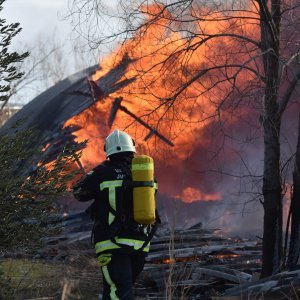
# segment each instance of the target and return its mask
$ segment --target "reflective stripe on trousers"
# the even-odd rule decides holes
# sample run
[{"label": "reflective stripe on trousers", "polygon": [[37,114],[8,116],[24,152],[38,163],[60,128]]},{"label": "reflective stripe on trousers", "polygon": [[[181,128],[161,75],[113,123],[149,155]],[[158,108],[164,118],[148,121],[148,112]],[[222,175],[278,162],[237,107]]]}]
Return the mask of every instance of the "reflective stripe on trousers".
[{"label": "reflective stripe on trousers", "polygon": [[103,276],[104,276],[106,281],[110,287],[110,298],[113,300],[117,300],[119,299],[116,293],[117,289],[115,284],[112,280],[109,273],[107,265],[102,267]]},{"label": "reflective stripe on trousers", "polygon": [[140,274],[144,267],[145,261],[145,255],[136,255],[116,253],[112,254],[101,254],[100,257],[112,258],[108,261],[100,260],[101,271],[103,276],[103,290],[102,299],[105,300],[117,299],[124,300],[134,300],[134,292],[133,287],[138,275]]}]

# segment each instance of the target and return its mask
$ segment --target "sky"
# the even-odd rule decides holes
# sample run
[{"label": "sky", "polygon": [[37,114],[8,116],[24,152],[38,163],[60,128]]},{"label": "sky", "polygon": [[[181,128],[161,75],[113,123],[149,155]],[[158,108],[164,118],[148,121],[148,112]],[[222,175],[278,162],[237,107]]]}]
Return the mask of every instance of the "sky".
[{"label": "sky", "polygon": [[[18,35],[13,38],[10,50],[15,50],[18,52],[29,51],[31,54],[27,61],[37,59],[34,50],[39,53],[39,42],[47,43],[51,47],[50,45],[59,44],[61,53],[63,53],[63,59],[61,65],[64,63],[64,71],[61,76],[60,80],[97,63],[104,57],[113,51],[117,42],[106,45],[102,45],[98,49],[90,50],[85,39],[80,36],[74,29],[71,24],[71,19],[65,17],[70,13],[68,5],[73,0],[5,0],[1,14],[1,18],[5,18],[7,24],[18,22],[22,30]],[[47,88],[54,84],[50,82],[46,82],[44,75],[41,82],[36,81],[23,89],[11,98],[9,103],[17,106],[26,104]],[[104,4],[115,13],[117,0],[110,0]],[[110,18],[108,22],[103,22],[100,28],[111,28],[110,26],[116,24],[114,20]],[[73,50],[74,44],[79,49],[78,51],[84,53],[76,58]],[[83,33],[86,34],[87,29],[82,27]]]},{"label": "sky", "polygon": [[15,37],[15,41],[27,43],[33,42],[39,35],[50,33],[55,30],[59,35],[64,36],[64,35],[68,36],[71,32],[72,28],[67,20],[63,20],[63,17],[68,13],[68,1],[66,0],[6,0],[3,5],[2,16],[6,19],[8,23],[15,22],[19,22],[23,28],[21,33]]},{"label": "sky", "polygon": [[[49,48],[45,51],[48,53],[50,48],[53,47],[53,43],[59,43],[62,52],[64,57],[60,64],[64,71],[61,76],[60,80],[81,70],[97,63],[99,57],[98,52],[93,56],[86,55],[82,57],[82,66],[76,69],[76,63],[72,61],[74,58],[72,54],[70,38],[75,38],[77,34],[73,34],[73,29],[69,21],[65,18],[68,13],[68,0],[5,0],[1,14],[1,18],[5,18],[7,24],[19,22],[22,29],[20,33],[13,38],[10,50],[25,51],[29,50],[31,54],[26,60],[30,60],[34,63],[39,56],[34,55],[34,51],[41,40],[46,44],[49,39]],[[21,106],[27,103],[53,84],[43,76],[37,74],[41,78],[28,85],[10,99],[9,104],[13,106]]]}]

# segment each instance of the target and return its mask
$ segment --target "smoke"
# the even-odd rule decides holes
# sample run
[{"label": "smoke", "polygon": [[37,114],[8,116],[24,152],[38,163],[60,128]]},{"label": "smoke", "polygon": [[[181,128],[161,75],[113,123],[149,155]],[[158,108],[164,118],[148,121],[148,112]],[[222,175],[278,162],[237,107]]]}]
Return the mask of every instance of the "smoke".
[{"label": "smoke", "polygon": [[[248,61],[247,66],[262,73],[261,62],[248,57],[256,57],[256,48],[250,47],[245,53],[245,43],[229,38],[213,39],[204,45],[193,50],[187,49],[185,37],[176,32],[167,30],[168,34],[164,40],[164,19],[158,24],[152,23],[142,35],[137,36],[126,42],[114,53],[102,61],[102,69],[92,77],[95,81],[103,79],[108,82],[107,74],[113,74],[112,69],[122,62],[125,54],[131,58],[124,76],[119,81],[131,80],[131,83],[110,94],[108,98],[96,104],[91,115],[98,114],[97,124],[87,128],[88,122],[96,122],[83,115],[77,117],[88,133],[78,132],[79,140],[88,137],[90,141],[89,146],[82,159],[87,170],[96,165],[105,157],[102,150],[105,136],[112,130],[117,128],[126,131],[136,140],[138,152],[153,156],[155,160],[155,170],[159,185],[159,201],[161,207],[167,207],[166,211],[174,211],[174,205],[183,206],[178,211],[180,223],[184,224],[200,221],[204,224],[211,224],[233,232],[254,233],[260,234],[263,221],[261,199],[264,149],[261,122],[263,92],[263,81],[244,68],[238,71],[234,68],[226,67],[223,72],[216,68],[220,65],[243,64]],[[282,126],[282,165],[291,156],[295,148],[297,112],[290,106],[285,114]],[[217,21],[201,22],[201,28],[196,24],[194,43],[201,45],[201,35],[197,36],[200,31],[209,34],[218,33],[221,27],[225,32],[231,22]],[[247,13],[251,13],[250,9],[240,21],[239,27],[232,27],[232,33],[241,34],[250,39],[256,40],[259,33],[259,23],[247,23]],[[112,110],[112,100],[122,96],[123,111],[116,111],[112,128],[108,128],[107,121]],[[172,101],[172,96],[185,84],[204,70],[210,68],[215,70],[193,82]],[[174,148],[167,144],[156,134],[141,124],[137,118],[143,121],[173,143]],[[287,84],[282,84],[281,96]]]}]

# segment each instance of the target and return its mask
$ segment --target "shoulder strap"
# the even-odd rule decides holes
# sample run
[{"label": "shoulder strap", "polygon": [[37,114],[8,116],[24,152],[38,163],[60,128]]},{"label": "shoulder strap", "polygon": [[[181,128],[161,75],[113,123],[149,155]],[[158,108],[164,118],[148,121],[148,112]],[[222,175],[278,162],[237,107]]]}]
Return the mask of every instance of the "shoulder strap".
[{"label": "shoulder strap", "polygon": [[123,187],[154,187],[154,189],[158,189],[158,185],[157,182],[153,181],[123,181]]}]

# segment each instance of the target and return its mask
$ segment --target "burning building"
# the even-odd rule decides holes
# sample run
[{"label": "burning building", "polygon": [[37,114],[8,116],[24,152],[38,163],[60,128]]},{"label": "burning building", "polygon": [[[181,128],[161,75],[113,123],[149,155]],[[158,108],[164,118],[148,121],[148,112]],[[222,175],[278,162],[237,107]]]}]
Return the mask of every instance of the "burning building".
[{"label": "burning building", "polygon": [[[246,37],[245,44],[228,36],[222,39],[212,39],[203,45],[200,34],[193,39],[194,44],[187,47],[187,40],[176,32],[168,31],[167,39],[162,39],[169,16],[161,17],[144,31],[122,45],[118,50],[100,62],[100,68],[95,66],[71,76],[51,88],[33,100],[14,116],[1,129],[1,133],[9,129],[13,124],[23,118],[19,130],[35,125],[40,131],[39,144],[44,146],[45,150],[43,160],[55,159],[66,143],[79,143],[88,139],[88,146],[84,149],[80,164],[85,172],[92,168],[104,159],[103,146],[105,137],[115,128],[125,130],[135,138],[138,152],[148,154],[155,158],[157,177],[160,187],[159,202],[166,212],[177,211],[176,222],[193,224],[201,221],[205,224],[213,224],[229,230],[257,234],[261,234],[262,220],[261,193],[262,165],[263,158],[261,129],[257,122],[260,117],[261,101],[256,100],[262,97],[263,79],[250,71],[256,68],[260,72],[261,67],[254,59],[249,61],[246,68],[237,71],[236,66],[243,65],[246,55],[255,56],[256,48],[252,48],[245,54],[244,49],[247,41],[256,39],[260,23],[254,17],[258,13],[249,9],[236,27],[230,27],[231,23],[217,14],[215,21],[199,23],[196,29],[209,35],[218,34],[218,30],[231,28],[233,35],[241,34]],[[148,16],[154,16],[160,11],[160,7],[148,6]],[[218,64],[227,66],[221,70],[215,63],[217,57]],[[253,24],[247,23],[247,17],[253,17]],[[228,56],[228,50],[235,55]],[[290,126],[290,120],[284,126]]]},{"label": "burning building", "polygon": [[[182,135],[174,136],[170,126],[181,126],[179,121],[171,120],[172,125],[165,122],[162,127],[157,125],[157,118],[149,113],[151,108],[148,101],[140,101],[136,103],[128,95],[131,86],[138,79],[134,76],[129,76],[128,71],[135,62],[126,55],[109,67],[98,70],[98,66],[94,66],[67,78],[49,89],[31,101],[21,110],[12,117],[1,129],[1,133],[8,132],[12,133],[16,130],[21,130],[34,126],[39,130],[39,135],[38,145],[31,145],[35,147],[43,145],[45,150],[40,160],[49,161],[54,159],[67,143],[78,143],[84,140],[88,140],[88,146],[84,149],[80,164],[86,172],[105,159],[103,148],[105,138],[112,129],[118,128],[128,131],[136,140],[138,152],[149,154],[155,157],[157,175],[160,185],[159,205],[168,221],[172,220],[182,226],[200,222],[221,226],[230,230],[235,230],[236,217],[240,219],[240,206],[226,201],[229,193],[228,186],[234,186],[239,179],[235,178],[225,181],[221,174],[208,173],[209,169],[213,169],[214,162],[210,157],[213,150],[212,145],[213,140],[207,130],[194,129],[189,133],[180,128]],[[229,165],[235,162],[229,155],[226,161]],[[20,124],[15,127],[16,122]],[[124,89],[128,91],[123,93]],[[253,229],[248,227],[249,231]]]}]

